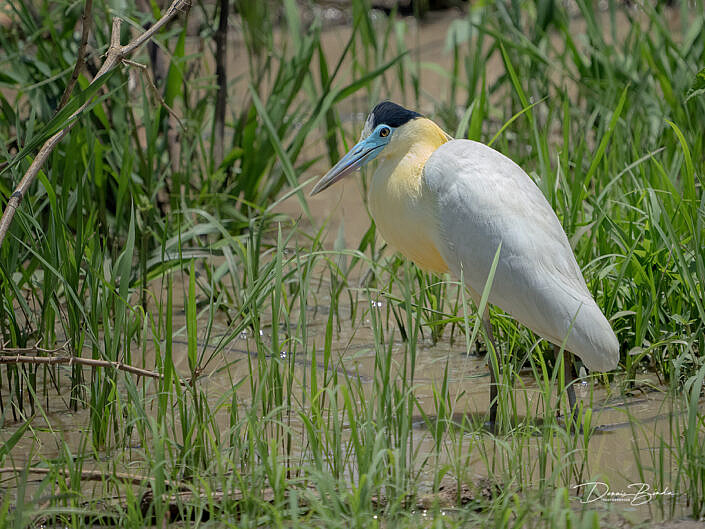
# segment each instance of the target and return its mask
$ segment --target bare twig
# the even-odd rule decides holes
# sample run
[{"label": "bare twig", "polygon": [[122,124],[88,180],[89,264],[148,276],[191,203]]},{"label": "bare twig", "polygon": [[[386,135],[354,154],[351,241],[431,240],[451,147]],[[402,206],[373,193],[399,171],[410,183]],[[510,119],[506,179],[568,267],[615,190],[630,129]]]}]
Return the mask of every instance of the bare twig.
[{"label": "bare twig", "polygon": [[0,364],[46,364],[53,365],[66,364],[70,366],[75,364],[96,367],[112,368],[137,375],[151,378],[162,379],[163,375],[159,373],[117,362],[96,359],[71,356],[29,356],[17,354],[15,355],[4,355],[0,356]]},{"label": "bare twig", "polygon": [[[172,522],[185,519],[183,506],[196,502],[203,505],[202,516],[209,516],[222,509],[226,509],[228,503],[241,501],[248,496],[237,488],[226,491],[211,491],[207,494],[193,490],[192,486],[182,481],[164,480],[168,491],[161,496],[161,503],[166,506],[166,520]],[[148,485],[139,500],[139,508],[143,515],[153,514],[155,498],[151,483],[151,478],[147,476],[98,470],[83,470],[79,472],[83,481],[102,481],[111,479],[136,485]],[[126,512],[134,508],[133,500],[129,500],[125,497],[110,498],[82,504],[86,510],[85,519],[94,524],[98,518],[109,523],[120,520]],[[41,475],[57,474],[68,478],[75,474],[67,469],[29,467],[26,472],[30,474]],[[276,497],[273,489],[267,488],[259,491],[261,501],[272,503]],[[0,467],[0,474],[6,473],[19,474],[25,471],[24,467]],[[302,509],[311,506],[305,495],[300,494],[297,502]],[[44,524],[51,519],[52,514],[43,514],[34,521],[36,525]],[[316,489],[309,487],[300,491],[308,490],[310,494],[317,494]],[[51,506],[47,504],[43,510],[51,512]],[[96,505],[101,506],[97,512]]]},{"label": "bare twig", "polygon": [[126,59],[122,60],[126,65],[136,67],[142,72],[143,76],[154,95],[157,100],[169,113],[178,123],[182,130],[186,129],[177,113],[168,105],[161,95],[150,75],[146,65]]},{"label": "bare twig", "polygon": [[[48,139],[41,148],[20,182],[10,197],[0,220],[0,248],[3,243],[16,211],[30,186],[35,179],[43,165],[57,145],[68,133],[76,123],[76,117],[82,113],[89,105],[93,99],[89,99],[72,114],[67,125]],[[114,68],[153,36],[173,18],[190,6],[190,0],[174,0],[162,17],[156,23],[125,46],[120,45],[120,38],[121,18],[113,18],[111,41],[105,60],[91,83],[95,83],[104,75]]]},{"label": "bare twig", "polygon": [[[61,347],[54,349],[45,349],[37,347],[11,348],[0,347],[0,353],[6,353],[0,356],[0,364],[37,364],[60,365],[81,365],[93,368],[112,368],[148,378],[163,379],[165,375],[119,362],[73,356],[69,355],[68,342]],[[193,384],[196,380],[189,378],[183,379],[177,378],[182,386]],[[43,354],[49,354],[55,356],[27,356],[32,353],[36,355]],[[55,355],[60,352],[64,352],[68,355]]]},{"label": "bare twig", "polygon": [[224,151],[224,140],[225,118],[227,99],[227,44],[229,5],[229,0],[219,0],[220,7],[219,24],[215,35],[216,49],[215,59],[216,63],[216,73],[218,88],[214,113],[214,160],[216,167],[223,161]]},{"label": "bare twig", "polygon": [[[150,477],[140,475],[109,471],[95,470],[81,470],[80,473],[82,481],[103,481],[108,479],[112,479],[123,482],[138,485],[150,482]],[[56,474],[66,477],[70,477],[75,473],[67,469],[31,467],[26,470],[29,474],[43,475]],[[25,471],[25,467],[0,467],[0,474],[7,473],[13,473],[17,474]],[[180,490],[184,490],[187,486],[180,482],[174,482],[169,480],[165,480],[165,485],[169,487],[176,487]]]},{"label": "bare twig", "polygon": [[26,353],[33,353],[38,354],[42,353],[47,354],[54,354],[60,352],[69,352],[67,347],[69,342],[65,342],[62,346],[52,349],[41,348],[38,344],[33,347],[11,348],[6,348],[6,344],[0,344],[0,353],[10,353],[14,355]]},{"label": "bare twig", "polygon": [[84,11],[82,17],[82,36],[78,51],[77,60],[71,77],[65,89],[58,107],[57,112],[66,105],[72,93],[79,76],[81,70],[85,63],[85,55],[88,39],[90,29],[89,22],[91,15],[93,0],[86,0]]},{"label": "bare twig", "polygon": [[[139,504],[135,505],[134,499],[129,499],[125,497],[109,498],[82,503],[81,509],[84,522],[92,526],[97,525],[119,525],[124,520],[127,513],[138,507],[147,526],[169,527],[172,522],[206,520],[213,517],[218,512],[222,512],[231,508],[227,504],[240,502],[246,497],[240,490],[233,490],[228,492],[214,491],[207,494],[184,490],[176,493],[162,494],[160,503],[164,509],[163,519],[157,520],[155,512],[155,498],[152,489],[149,485],[139,499]],[[47,505],[42,511],[48,511],[33,520],[33,526],[49,525],[55,519],[51,513],[51,506]],[[276,499],[272,489],[267,489],[262,492],[262,501],[271,503]],[[299,498],[299,506],[303,508],[308,506],[305,500]],[[197,512],[187,507],[195,504],[201,505]],[[80,511],[76,516],[81,517]]]}]

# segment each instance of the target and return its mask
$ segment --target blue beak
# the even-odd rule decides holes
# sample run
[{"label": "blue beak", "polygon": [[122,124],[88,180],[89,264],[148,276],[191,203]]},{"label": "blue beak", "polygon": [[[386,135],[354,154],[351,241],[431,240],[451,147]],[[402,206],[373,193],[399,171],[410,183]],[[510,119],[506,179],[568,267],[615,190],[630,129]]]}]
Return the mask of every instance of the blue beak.
[{"label": "blue beak", "polygon": [[380,153],[382,149],[389,142],[389,137],[383,138],[375,134],[372,134],[358,143],[331,169],[321,179],[314,187],[309,195],[312,196],[324,190],[339,180],[360,168],[373,159]]}]

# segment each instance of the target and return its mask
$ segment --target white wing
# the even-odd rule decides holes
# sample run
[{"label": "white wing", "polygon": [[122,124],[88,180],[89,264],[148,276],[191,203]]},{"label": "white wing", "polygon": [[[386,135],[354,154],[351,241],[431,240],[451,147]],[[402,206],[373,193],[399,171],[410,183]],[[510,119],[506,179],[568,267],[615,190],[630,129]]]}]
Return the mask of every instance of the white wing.
[{"label": "white wing", "polygon": [[541,336],[555,344],[566,344],[566,349],[579,356],[590,369],[602,371],[615,369],[619,358],[619,345],[610,325],[591,296],[558,218],[537,186],[521,168],[508,158],[483,144],[467,140],[453,140],[439,147],[428,160],[424,168],[424,181],[436,202],[441,240],[438,249],[452,271],[460,277],[461,269],[465,283],[475,296],[484,289],[494,255],[501,241],[502,246],[489,300]]}]

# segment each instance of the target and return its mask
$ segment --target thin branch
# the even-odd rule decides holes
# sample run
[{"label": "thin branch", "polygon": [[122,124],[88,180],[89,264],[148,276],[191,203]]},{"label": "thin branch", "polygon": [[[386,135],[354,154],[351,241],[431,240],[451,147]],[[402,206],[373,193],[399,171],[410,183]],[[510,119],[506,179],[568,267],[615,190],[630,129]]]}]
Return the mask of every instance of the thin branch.
[{"label": "thin branch", "polygon": [[69,342],[65,342],[62,346],[52,349],[42,348],[37,345],[33,347],[11,348],[6,347],[7,343],[0,345],[0,353],[10,353],[14,355],[26,353],[45,354],[55,354],[59,352],[69,352],[68,347]]},{"label": "thin branch", "polygon": [[[144,484],[149,482],[151,478],[147,476],[117,472],[97,470],[81,470],[80,473],[82,481],[103,481],[107,479],[113,479],[127,483],[138,485]],[[73,476],[74,472],[67,469],[31,467],[26,470],[30,474],[45,475],[54,474],[58,474],[69,478]],[[24,467],[0,467],[0,474],[7,473],[13,473],[18,474],[25,471]],[[169,487],[178,487],[179,490],[186,490],[186,484],[165,479],[165,485]]]},{"label": "thin branch", "polygon": [[[48,139],[41,148],[20,182],[10,197],[0,220],[0,247],[1,247],[17,210],[30,186],[36,178],[41,168],[55,148],[74,126],[77,121],[75,117],[81,114],[92,101],[90,97],[86,102],[77,109],[70,117],[66,126]],[[111,41],[105,60],[91,83],[91,85],[123,61],[128,56],[146,42],[173,18],[190,6],[190,0],[174,0],[160,20],[125,46],[120,45],[120,36],[121,18],[113,18]]]},{"label": "thin branch", "polygon": [[77,60],[71,77],[65,89],[58,107],[57,111],[64,107],[69,100],[78,79],[80,73],[85,63],[85,56],[90,28],[89,23],[89,19],[91,15],[93,0],[86,0],[84,11],[82,17],[82,33],[81,42],[78,51]]},{"label": "thin branch", "polygon": [[[0,347],[0,353],[6,353],[0,356],[0,365],[5,364],[20,364],[79,365],[88,366],[92,368],[112,368],[140,376],[162,380],[165,376],[157,372],[147,370],[119,362],[88,358],[69,356],[68,341],[62,346],[55,349],[45,349],[37,347],[11,348]],[[179,379],[180,384],[184,386],[194,383],[193,378]],[[27,353],[42,354],[52,354],[55,356],[27,356]],[[64,352],[68,355],[54,355],[59,352]],[[197,371],[197,376],[201,373]]]},{"label": "thin branch", "polygon": [[186,129],[177,113],[167,104],[161,95],[150,75],[146,65],[126,59],[122,60],[126,65],[136,67],[142,72],[143,76],[157,101],[161,104],[178,123],[182,130]]},{"label": "thin branch", "polygon": [[227,102],[227,48],[228,28],[229,0],[219,0],[220,7],[219,24],[215,35],[216,49],[215,59],[216,63],[216,73],[218,88],[214,113],[214,140],[213,144],[214,152],[214,164],[216,168],[223,161],[224,149],[225,118]]},{"label": "thin branch", "polygon": [[[165,13],[157,22],[143,33],[134,39],[122,48],[122,52],[124,56],[129,55],[146,42],[173,18],[179,14],[186,11],[190,6],[190,0],[174,0]],[[118,46],[119,44],[119,33],[118,35]]]},{"label": "thin branch", "polygon": [[99,367],[108,368],[112,368],[145,377],[160,379],[165,378],[162,374],[122,363],[96,359],[71,356],[29,356],[17,354],[15,355],[4,355],[0,356],[0,364],[46,364],[53,365],[66,364],[70,366],[75,364],[80,365],[89,366],[93,368]]},{"label": "thin branch", "polygon": [[[238,489],[225,491],[212,491],[204,493],[193,490],[193,486],[181,481],[165,480],[165,484],[170,490],[161,496],[161,504],[166,506],[165,519],[170,522],[184,520],[184,506],[197,502],[203,506],[202,516],[214,515],[218,510],[226,509],[229,503],[242,501],[249,495]],[[155,498],[151,483],[151,477],[117,472],[106,472],[99,470],[83,470],[79,472],[83,481],[103,481],[112,479],[136,485],[147,485],[146,489],[139,499],[138,507],[144,516],[153,513]],[[123,497],[94,501],[84,503],[85,519],[94,525],[98,519],[116,523],[124,518],[125,513],[135,508],[134,500]],[[46,475],[57,474],[69,478],[75,473],[67,469],[29,467],[28,468],[0,467],[0,474],[6,473],[19,474],[26,471],[30,474]],[[276,496],[272,488],[266,488],[259,491],[259,501],[274,503]],[[45,525],[52,519],[51,504],[46,504],[42,511],[50,511],[35,519],[35,525]],[[298,499],[298,506],[305,509],[310,508],[310,503],[305,494],[299,494]],[[315,495],[318,491],[310,486],[300,490]],[[379,500],[377,505],[384,505]],[[99,505],[99,511],[95,510]]]}]

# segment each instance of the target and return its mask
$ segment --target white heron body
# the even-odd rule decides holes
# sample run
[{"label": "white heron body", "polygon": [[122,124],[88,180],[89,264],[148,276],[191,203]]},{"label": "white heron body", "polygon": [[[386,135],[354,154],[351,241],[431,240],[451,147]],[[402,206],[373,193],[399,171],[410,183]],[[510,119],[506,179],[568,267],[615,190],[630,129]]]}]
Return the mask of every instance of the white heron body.
[{"label": "white heron body", "polygon": [[373,176],[369,194],[370,209],[379,230],[385,240],[423,268],[435,272],[450,271],[462,279],[477,302],[485,286],[496,250],[502,244],[497,268],[488,300],[542,337],[578,355],[589,369],[603,371],[615,369],[619,358],[619,343],[609,323],[591,296],[559,220],[538,187],[524,171],[510,159],[486,145],[468,140],[449,140],[432,121],[421,118],[409,123],[379,156],[381,161]]},{"label": "white heron body", "polygon": [[[391,102],[382,102],[373,109],[367,120],[360,140],[314,187],[311,194],[316,194],[376,157],[380,161],[370,184],[369,199],[371,213],[383,238],[422,268],[436,272],[450,272],[462,278],[477,303],[485,287],[496,251],[502,245],[488,300],[540,336],[580,357],[589,369],[603,371],[615,369],[619,359],[619,343],[609,323],[591,296],[559,220],[540,190],[527,174],[510,159],[489,147],[470,140],[453,140],[431,120]],[[494,423],[496,412],[496,373],[492,372],[490,422]],[[572,380],[570,358],[563,366]],[[485,320],[485,326],[492,340],[489,320]],[[575,399],[570,386],[571,409]]]},{"label": "white heron body", "polygon": [[461,269],[465,283],[475,293],[483,291],[497,247],[501,246],[498,263],[488,300],[510,314],[518,321],[549,341],[565,348],[580,357],[590,370],[607,371],[616,368],[619,358],[619,344],[612,328],[589,292],[566,235],[557,217],[542,193],[526,173],[510,159],[485,145],[467,140],[456,140],[443,145],[429,159],[424,168],[424,184],[436,199],[440,238],[440,252],[453,272],[460,277]]}]

